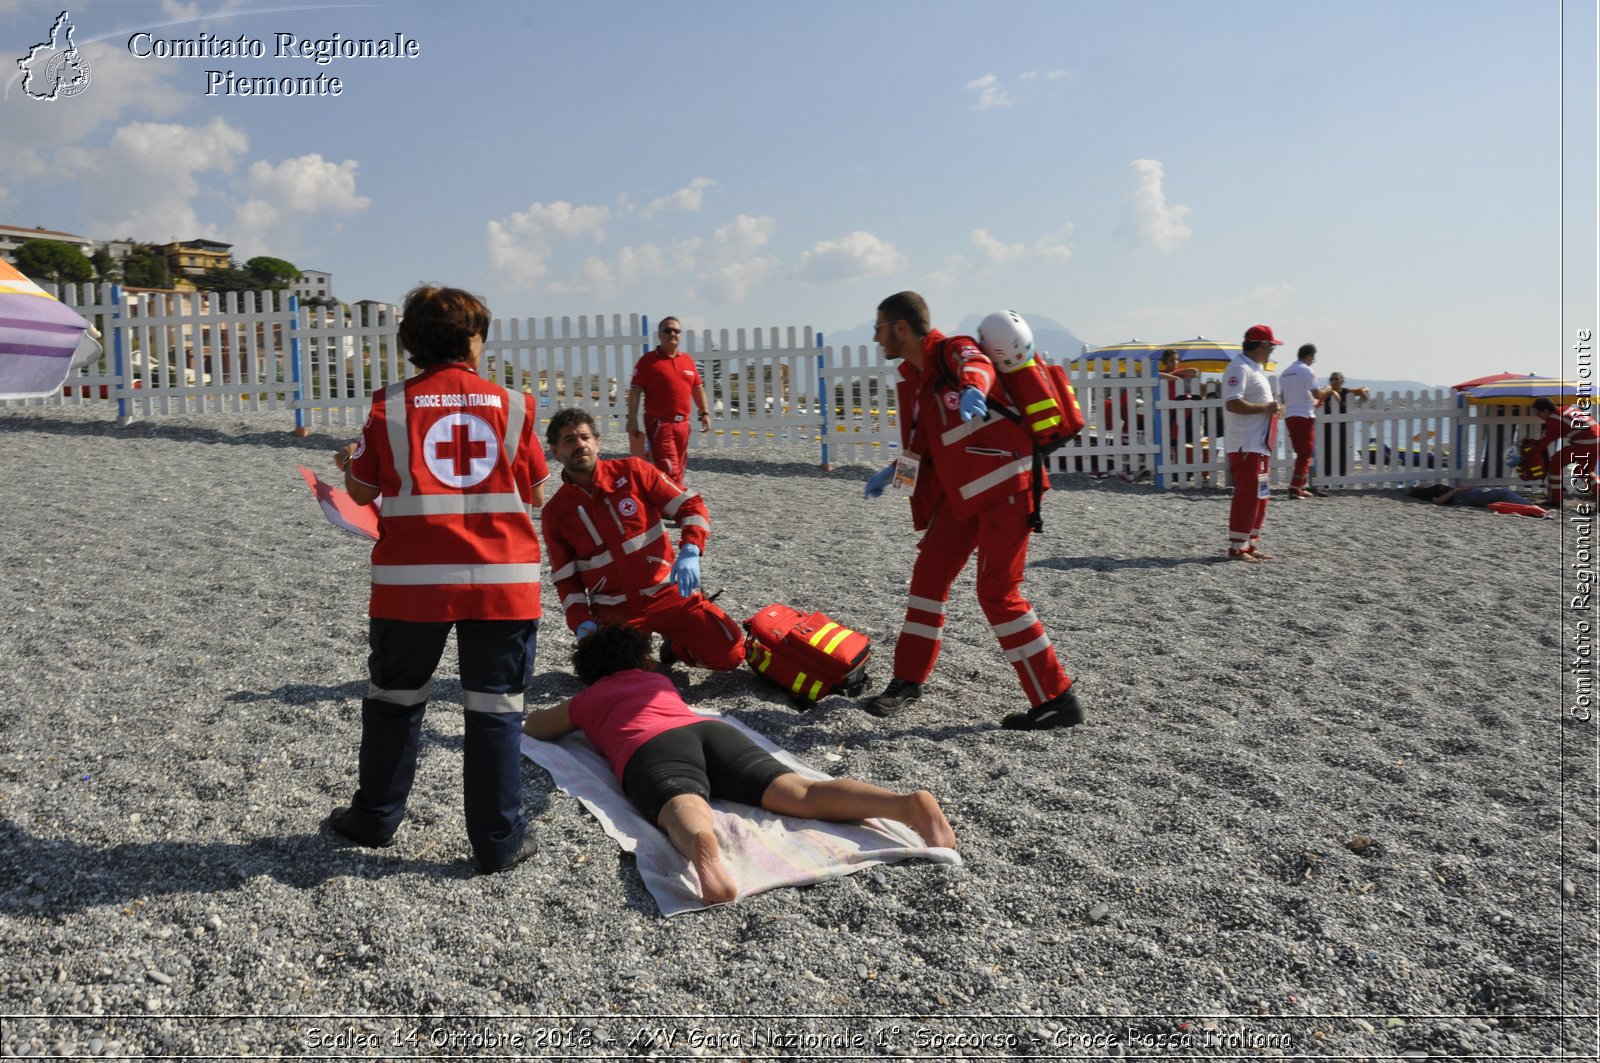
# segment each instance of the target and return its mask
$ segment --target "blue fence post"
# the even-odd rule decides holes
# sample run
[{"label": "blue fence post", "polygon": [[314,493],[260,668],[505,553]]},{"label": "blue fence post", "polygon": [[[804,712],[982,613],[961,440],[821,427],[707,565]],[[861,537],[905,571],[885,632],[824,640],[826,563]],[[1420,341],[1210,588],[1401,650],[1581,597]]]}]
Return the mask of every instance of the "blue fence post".
[{"label": "blue fence post", "polygon": [[826,362],[823,332],[816,333],[818,383],[817,398],[820,414],[819,433],[821,441],[821,468],[825,471],[831,471],[829,444],[829,404],[825,400],[827,389]]},{"label": "blue fence post", "polygon": [[110,286],[113,306],[111,317],[113,370],[117,381],[117,419],[119,424],[127,423],[129,402],[126,396],[131,389],[131,382],[125,379],[124,331],[121,322],[121,285],[115,283]]},{"label": "blue fence post", "polygon": [[304,392],[301,343],[299,335],[299,301],[297,295],[290,294],[288,298],[290,311],[293,315],[289,324],[290,334],[290,345],[291,378],[294,386],[295,432],[298,435],[308,434],[304,404]]},{"label": "blue fence post", "polygon": [[1459,486],[1464,469],[1464,454],[1467,441],[1468,427],[1466,421],[1465,396],[1457,392],[1454,443],[1452,450],[1452,468],[1451,487]]}]

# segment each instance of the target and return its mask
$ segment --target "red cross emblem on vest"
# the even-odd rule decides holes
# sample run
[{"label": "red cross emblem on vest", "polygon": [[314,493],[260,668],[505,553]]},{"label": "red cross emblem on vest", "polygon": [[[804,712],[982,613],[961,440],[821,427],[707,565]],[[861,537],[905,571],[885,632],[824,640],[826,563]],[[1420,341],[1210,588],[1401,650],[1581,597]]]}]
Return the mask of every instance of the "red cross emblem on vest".
[{"label": "red cross emblem on vest", "polygon": [[499,451],[499,440],[491,425],[473,414],[455,413],[444,417],[430,426],[423,444],[424,459],[428,469],[440,482],[457,489],[471,487],[483,481],[495,467]]}]

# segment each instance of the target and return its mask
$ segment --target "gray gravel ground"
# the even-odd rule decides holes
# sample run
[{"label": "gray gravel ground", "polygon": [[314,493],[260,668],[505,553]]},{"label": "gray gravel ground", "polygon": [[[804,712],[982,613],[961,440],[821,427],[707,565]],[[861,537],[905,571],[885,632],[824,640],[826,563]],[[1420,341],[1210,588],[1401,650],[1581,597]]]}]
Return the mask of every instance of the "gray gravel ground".
[{"label": "gray gravel ground", "polygon": [[[526,797],[542,851],[513,874],[472,875],[461,816],[459,686],[439,684],[409,818],[393,849],[365,852],[320,833],[319,822],[353,787],[365,653],[366,547],[325,524],[294,468],[303,462],[328,475],[335,436],[293,440],[280,418],[218,414],[115,424],[92,411],[0,409],[0,558],[7,588],[0,632],[11,673],[0,690],[0,1050],[7,1055],[637,1056],[815,1057],[917,1055],[1209,1058],[1593,1058],[1595,1054],[1595,724],[1570,720],[1555,690],[1562,658],[1561,524],[1432,507],[1373,492],[1271,506],[1268,566],[1220,562],[1227,495],[1062,478],[1034,544],[1026,585],[1092,715],[1073,733],[1013,734],[996,728],[1021,697],[963,578],[952,601],[944,656],[917,710],[885,722],[836,697],[802,713],[748,672],[683,678],[686,696],[735,714],[803,758],[882,784],[937,793],[960,837],[965,867],[903,864],[671,920],[661,918],[625,854],[533,765]],[[705,581],[738,616],[776,600],[825,609],[878,640],[874,688],[885,682],[915,541],[903,501],[861,502],[867,465],[821,473],[810,447],[691,456],[691,476],[714,515]],[[569,638],[549,587],[534,701],[570,694]]]}]

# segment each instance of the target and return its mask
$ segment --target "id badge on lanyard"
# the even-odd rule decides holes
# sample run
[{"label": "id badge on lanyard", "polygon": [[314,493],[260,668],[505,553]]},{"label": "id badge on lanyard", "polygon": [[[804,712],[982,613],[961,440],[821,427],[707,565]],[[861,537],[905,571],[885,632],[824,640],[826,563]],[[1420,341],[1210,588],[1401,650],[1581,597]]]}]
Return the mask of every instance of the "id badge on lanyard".
[{"label": "id badge on lanyard", "polygon": [[894,490],[908,494],[914,492],[920,469],[920,456],[903,452],[897,459],[892,485]]}]

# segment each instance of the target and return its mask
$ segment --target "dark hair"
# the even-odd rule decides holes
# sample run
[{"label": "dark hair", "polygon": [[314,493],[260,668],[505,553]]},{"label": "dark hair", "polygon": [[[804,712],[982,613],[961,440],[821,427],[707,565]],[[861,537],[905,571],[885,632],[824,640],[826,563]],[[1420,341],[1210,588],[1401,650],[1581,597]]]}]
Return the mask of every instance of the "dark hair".
[{"label": "dark hair", "polygon": [[1158,364],[1165,364],[1170,359],[1174,361],[1179,360],[1178,352],[1174,349],[1169,348],[1162,351],[1158,359]]},{"label": "dark hair", "polygon": [[559,411],[552,417],[546,432],[546,442],[553,450],[564,430],[581,425],[588,425],[595,437],[599,437],[599,430],[593,417],[587,411],[577,408],[567,408]]},{"label": "dark hair", "polygon": [[1532,404],[1532,408],[1536,411],[1547,413],[1552,413],[1556,411],[1557,407],[1551,400],[1545,397],[1537,397]]},{"label": "dark hair", "polygon": [[658,335],[668,322],[673,322],[677,324],[682,331],[682,321],[675,316],[669,315],[662,318],[658,323]]},{"label": "dark hair", "polygon": [[906,290],[897,293],[883,300],[877,308],[888,321],[900,320],[906,322],[916,336],[926,336],[931,330],[929,310],[925,301],[917,292]]},{"label": "dark hair", "polygon": [[630,625],[606,623],[581,641],[572,655],[573,668],[580,679],[588,686],[615,673],[632,669],[643,669],[653,663],[651,655],[651,634]]},{"label": "dark hair", "polygon": [[414,365],[421,367],[468,360],[472,337],[486,338],[490,319],[488,308],[479,298],[461,289],[422,285],[406,294],[398,331],[398,341]]},{"label": "dark hair", "polygon": [[1430,501],[1452,490],[1448,485],[1439,484],[1420,485],[1411,489],[1408,493],[1411,497]]},{"label": "dark hair", "polygon": [[1317,350],[1314,344],[1307,343],[1300,347],[1297,354],[1297,358],[1302,360],[1309,356],[1316,356]]}]

